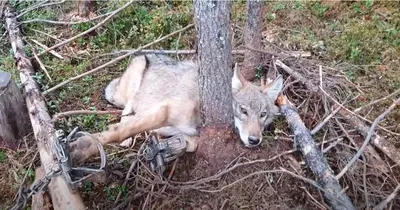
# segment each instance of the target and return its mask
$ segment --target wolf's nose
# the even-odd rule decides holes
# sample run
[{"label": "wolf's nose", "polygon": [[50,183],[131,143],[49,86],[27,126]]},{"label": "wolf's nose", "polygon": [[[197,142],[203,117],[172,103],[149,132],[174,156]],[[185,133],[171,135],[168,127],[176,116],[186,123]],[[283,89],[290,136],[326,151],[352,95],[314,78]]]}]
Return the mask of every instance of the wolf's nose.
[{"label": "wolf's nose", "polygon": [[260,139],[254,136],[250,136],[249,135],[248,140],[251,145],[258,145],[260,141]]}]

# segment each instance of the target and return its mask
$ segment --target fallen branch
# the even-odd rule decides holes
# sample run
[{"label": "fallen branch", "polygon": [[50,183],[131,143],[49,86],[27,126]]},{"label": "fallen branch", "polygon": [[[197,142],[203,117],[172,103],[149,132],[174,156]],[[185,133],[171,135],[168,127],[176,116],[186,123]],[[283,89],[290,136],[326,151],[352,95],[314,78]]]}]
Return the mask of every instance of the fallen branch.
[{"label": "fallen branch", "polygon": [[[29,39],[37,45],[41,47],[45,50],[47,50],[50,48],[45,45],[41,43],[36,40],[32,39]],[[53,54],[54,56],[58,58],[63,59],[63,56],[62,56],[58,53],[53,50],[49,50],[49,53]]]},{"label": "fallen branch", "polygon": [[393,104],[376,118],[369,129],[367,133],[367,137],[365,139],[363,144],[360,148],[358,152],[356,154],[343,169],[336,177],[338,179],[340,179],[355,162],[363,153],[363,152],[368,144],[370,143],[371,138],[374,133],[375,129],[379,123],[383,120],[385,116],[389,114],[397,105],[400,105],[400,98],[398,98]]},{"label": "fallen branch", "polygon": [[[49,173],[54,165],[59,164],[53,158],[53,153],[51,147],[55,130],[48,112],[45,101],[36,82],[32,77],[35,73],[29,58],[25,54],[22,36],[16,18],[16,13],[12,7],[8,4],[7,4],[5,12],[5,23],[16,62],[16,65],[20,72],[20,78],[26,93],[26,101],[29,114],[37,144],[40,158],[45,174]],[[55,176],[51,181],[48,187],[53,203],[54,210],[63,209],[69,209],[84,210],[85,207],[80,196],[79,192],[70,192],[66,182],[61,176]]]},{"label": "fallen branch", "polygon": [[16,17],[17,19],[28,13],[33,10],[38,9],[42,7],[50,6],[64,3],[65,2],[67,1],[65,0],[61,0],[63,1],[49,3],[45,4],[47,1],[42,2],[32,7],[28,8],[23,12],[21,13]]},{"label": "fallen branch", "polygon": [[98,28],[104,24],[117,14],[135,2],[135,0],[131,0],[121,7],[113,12],[108,16],[104,20],[97,24],[93,27],[77,35],[59,43],[45,50],[38,54],[38,56],[40,56],[51,50],[55,49],[66,44],[67,44],[72,41],[89,33]]},{"label": "fallen branch", "polygon": [[[141,50],[141,53],[145,53],[164,54],[177,54],[182,55],[191,54],[195,54],[198,52],[195,50],[164,50],[160,49],[162,50]],[[130,50],[121,50],[115,51],[98,56],[96,58],[113,55],[117,55],[127,53],[138,50],[136,49],[132,49]],[[232,54],[244,54],[244,50],[232,50]]]},{"label": "fallen branch", "polygon": [[[372,137],[371,144],[375,146],[377,148],[384,153],[393,161],[400,167],[400,152],[394,145],[389,142],[383,137],[376,132],[375,132]],[[355,127],[355,129],[359,131],[364,137],[368,137],[368,126],[364,124],[361,120],[347,111],[342,109],[339,113],[339,115],[346,119],[351,125]]]},{"label": "fallen branch", "polygon": [[46,68],[43,63],[42,63],[40,59],[37,55],[36,50],[32,48],[32,52],[34,56],[34,57],[38,63],[40,67],[45,73],[51,83],[53,81],[48,72]]},{"label": "fallen branch", "polygon": [[[277,101],[283,115],[286,119],[289,125],[293,132],[295,145],[299,148],[305,158],[307,164],[313,172],[317,177],[318,182],[321,184],[322,188],[331,193],[328,194],[326,192],[324,195],[330,202],[333,208],[337,210],[340,209],[347,210],[352,209],[356,209],[352,202],[349,198],[344,192],[338,181],[335,177],[332,170],[329,165],[323,154],[317,146],[309,131],[305,126],[299,115],[285,96],[279,96]],[[340,202],[337,201],[338,198]]]},{"label": "fallen branch", "polygon": [[383,210],[387,205],[387,204],[395,198],[396,198],[397,195],[400,190],[400,184],[398,184],[396,188],[394,190],[386,199],[381,202],[376,206],[372,209],[375,210]]},{"label": "fallen branch", "polygon": [[22,20],[21,24],[26,24],[34,22],[40,22],[52,24],[63,25],[72,25],[84,23],[93,21],[109,15],[111,15],[112,12],[110,12],[108,13],[102,14],[90,19],[79,21],[57,21],[42,19],[35,19],[23,21]]},{"label": "fallen branch", "polygon": [[374,105],[380,102],[388,99],[400,93],[400,89],[399,89],[394,92],[386,96],[379,99],[373,101],[369,103],[354,110],[355,114],[356,113],[367,107]]},{"label": "fallen branch", "polygon": [[284,56],[297,57],[310,57],[311,55],[311,53],[309,52],[299,52],[295,51],[283,52],[279,53],[271,51],[256,49],[249,46],[244,46],[244,48],[250,50],[266,54],[272,55],[278,57]]},{"label": "fallen branch", "polygon": [[67,116],[76,115],[92,115],[94,114],[99,115],[114,114],[118,115],[122,114],[122,110],[117,110],[101,111],[83,110],[72,110],[74,111],[69,111],[58,113],[53,116],[53,121],[55,121],[59,120],[59,119]]},{"label": "fallen branch", "polygon": [[289,74],[293,76],[296,79],[302,82],[308,89],[314,93],[317,93],[318,91],[318,87],[310,82],[309,80],[304,77],[299,73],[293,70],[289,67],[279,60],[276,60],[275,64],[280,67]]},{"label": "fallen branch", "polygon": [[127,57],[139,52],[143,49],[151,46],[161,41],[174,35],[182,32],[194,26],[194,24],[191,24],[181,29],[171,33],[152,42],[141,47],[134,51],[132,51],[116,58],[108,62],[89,71],[74,77],[70,78],[51,88],[43,92],[42,94],[45,95],[57,89],[62,87],[67,84],[73,81],[77,80],[86,76],[94,73],[100,70],[109,65],[117,62]]}]

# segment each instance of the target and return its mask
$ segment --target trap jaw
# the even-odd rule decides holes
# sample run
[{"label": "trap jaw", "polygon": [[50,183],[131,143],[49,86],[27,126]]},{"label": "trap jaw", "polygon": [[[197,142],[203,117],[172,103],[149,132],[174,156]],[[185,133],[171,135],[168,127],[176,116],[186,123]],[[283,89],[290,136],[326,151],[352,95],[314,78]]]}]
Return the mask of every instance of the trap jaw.
[{"label": "trap jaw", "polygon": [[75,127],[67,137],[62,129],[55,132],[55,138],[53,142],[53,149],[59,163],[61,167],[61,172],[62,176],[66,181],[68,186],[71,191],[76,191],[79,186],[85,181],[97,179],[104,180],[105,178],[105,173],[104,169],[106,165],[106,156],[103,147],[99,142],[97,145],[97,147],[100,153],[101,161],[100,168],[97,169],[85,167],[72,167],[72,159],[69,152],[69,143],[86,134],[86,133],[78,131],[78,127]]},{"label": "trap jaw", "polygon": [[161,177],[166,168],[165,163],[170,162],[174,160],[181,155],[186,152],[187,145],[182,135],[176,135],[169,138],[164,139],[160,142],[158,138],[153,132],[149,138],[149,140],[145,147],[144,151],[144,155],[148,162],[149,162],[150,168],[153,172],[157,172]]}]

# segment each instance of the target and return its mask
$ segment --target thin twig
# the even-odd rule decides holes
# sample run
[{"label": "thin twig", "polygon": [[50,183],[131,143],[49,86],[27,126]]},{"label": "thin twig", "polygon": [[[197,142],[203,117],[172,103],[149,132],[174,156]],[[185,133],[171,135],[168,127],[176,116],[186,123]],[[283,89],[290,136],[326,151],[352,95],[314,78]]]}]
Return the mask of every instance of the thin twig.
[{"label": "thin twig", "polygon": [[396,198],[397,194],[400,190],[400,184],[398,184],[396,188],[394,190],[385,200],[381,201],[378,205],[373,208],[373,210],[383,210],[387,205],[387,204],[395,198]]},{"label": "thin twig", "polygon": [[354,110],[355,114],[356,113],[367,107],[374,105],[380,102],[388,99],[398,94],[399,92],[400,94],[400,89],[397,90],[390,94],[386,96],[379,99],[373,101]]},{"label": "thin twig", "polygon": [[46,1],[42,2],[32,7],[28,8],[23,12],[16,16],[16,18],[19,18],[31,11],[42,7],[50,6],[64,3],[65,2],[67,1],[65,0],[63,0],[59,2],[54,2],[46,4],[43,3],[48,2]]},{"label": "thin twig", "polygon": [[[166,50],[160,49],[162,50],[141,50],[141,53],[145,53],[162,54],[180,54],[184,55],[189,54],[195,54],[198,52],[195,50]],[[114,51],[110,53],[103,54],[96,57],[94,58],[96,58],[113,55],[117,55],[127,53],[138,50],[136,49],[132,49],[128,50],[122,50]],[[232,50],[232,54],[244,54],[244,50]]]},{"label": "thin twig", "polygon": [[[41,43],[36,40],[32,39],[29,39],[36,44],[41,47],[45,50],[47,50],[50,48],[45,45]],[[53,50],[49,50],[50,53],[54,55],[54,56],[58,58],[63,59],[63,56],[62,56],[58,53]]]},{"label": "thin twig", "polygon": [[115,110],[101,111],[83,110],[72,110],[74,111],[69,111],[58,113],[53,116],[53,121],[55,121],[63,117],[74,115],[90,115],[94,114],[99,115],[113,114],[118,115],[122,114],[122,110]]},{"label": "thin twig", "polygon": [[338,113],[341,108],[340,106],[339,106],[321,122],[316,126],[314,128],[310,133],[313,135],[314,135],[329,121],[332,117]]},{"label": "thin twig", "polygon": [[69,43],[74,40],[85,35],[98,28],[107,22],[113,17],[120,12],[135,2],[135,0],[131,0],[121,7],[113,12],[102,21],[93,27],[77,35],[59,43],[45,50],[38,54],[38,56],[40,56],[51,50],[55,49],[59,47]]},{"label": "thin twig", "polygon": [[48,72],[46,68],[37,55],[36,51],[33,47],[32,49],[32,52],[34,56],[34,57],[38,63],[41,69],[43,70],[50,81],[50,82],[54,82],[53,81]]},{"label": "thin twig", "polygon": [[93,21],[101,18],[112,14],[114,12],[110,12],[108,13],[102,14],[90,19],[79,21],[57,21],[42,19],[38,19],[38,18],[30,20],[22,21],[21,24],[26,24],[34,22],[40,22],[52,24],[65,25],[72,25],[84,23]]},{"label": "thin twig", "polygon": [[368,133],[366,139],[365,139],[363,144],[360,148],[358,152],[356,154],[343,169],[336,177],[336,179],[340,179],[349,169],[362,154],[365,149],[369,143],[371,138],[374,133],[374,131],[378,124],[379,123],[383,120],[385,116],[389,114],[396,106],[400,104],[400,98],[398,98],[393,104],[375,119],[370,128],[368,131]]},{"label": "thin twig", "polygon": [[89,71],[74,77],[70,78],[51,88],[43,92],[42,94],[45,95],[73,81],[94,73],[100,70],[109,65],[117,62],[129,56],[141,51],[143,49],[153,45],[163,40],[172,36],[188,29],[194,26],[194,24],[191,24],[181,29],[171,33],[154,41],[139,48],[135,51],[130,52],[124,55],[118,57],[108,62]]}]

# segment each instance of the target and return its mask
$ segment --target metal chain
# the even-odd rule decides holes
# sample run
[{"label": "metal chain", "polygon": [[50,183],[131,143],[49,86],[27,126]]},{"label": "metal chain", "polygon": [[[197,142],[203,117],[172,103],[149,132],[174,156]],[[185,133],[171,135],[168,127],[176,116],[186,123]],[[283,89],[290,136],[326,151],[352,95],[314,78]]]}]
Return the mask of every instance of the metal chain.
[{"label": "metal chain", "polygon": [[18,193],[18,196],[16,204],[9,210],[21,210],[26,207],[27,201],[35,194],[44,190],[49,184],[52,178],[61,174],[61,168],[57,165],[55,165],[52,169],[52,170],[47,173],[43,178],[35,182],[27,189],[25,189],[21,187]]}]

